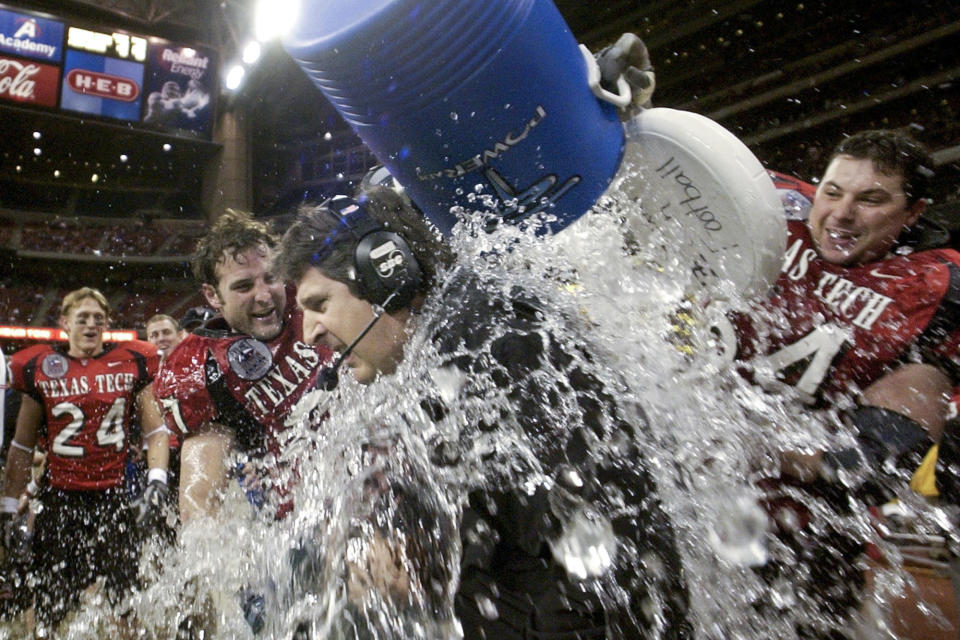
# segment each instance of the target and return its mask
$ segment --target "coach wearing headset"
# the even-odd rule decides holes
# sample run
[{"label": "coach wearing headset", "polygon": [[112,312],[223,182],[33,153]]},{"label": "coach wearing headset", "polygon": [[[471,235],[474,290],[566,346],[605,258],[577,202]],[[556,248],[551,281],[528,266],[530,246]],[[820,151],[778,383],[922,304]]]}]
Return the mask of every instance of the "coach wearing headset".
[{"label": "coach wearing headset", "polygon": [[[597,375],[575,323],[559,317],[546,301],[535,300],[493,278],[460,266],[444,270],[450,256],[408,202],[387,188],[374,188],[357,200],[339,197],[301,214],[283,237],[274,266],[279,276],[298,284],[297,302],[303,309],[305,342],[322,343],[340,352],[320,385],[333,389],[341,364],[361,383],[387,382],[405,358],[420,358],[428,349],[403,349],[412,334],[425,328],[442,360],[438,370],[447,369],[462,381],[455,391],[432,395],[433,406],[412,420],[460,420],[456,441],[427,441],[433,465],[481,464],[483,480],[470,486],[459,526],[462,550],[455,608],[466,638],[645,638],[652,628],[662,625],[660,638],[687,637],[687,596],[671,524],[659,505],[654,482],[634,442],[645,426],[641,415],[629,420],[614,400],[616,393]],[[617,537],[614,567],[589,581],[552,548],[576,515],[590,511],[596,521],[608,523]],[[537,458],[542,473],[501,473],[513,453],[497,446],[519,435]],[[593,592],[594,585],[612,577],[620,587],[618,604]],[[470,449],[486,437],[493,446],[478,457]],[[424,392],[412,384],[406,379],[403,394]],[[437,432],[423,423],[423,433]],[[476,414],[462,408],[482,407]]]}]

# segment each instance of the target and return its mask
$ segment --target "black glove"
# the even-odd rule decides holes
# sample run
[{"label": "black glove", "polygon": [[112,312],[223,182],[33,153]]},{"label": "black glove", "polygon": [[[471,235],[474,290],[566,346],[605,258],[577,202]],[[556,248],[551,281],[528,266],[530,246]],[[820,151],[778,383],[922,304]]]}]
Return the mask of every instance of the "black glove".
[{"label": "black glove", "polygon": [[150,481],[139,498],[131,506],[135,512],[135,522],[138,527],[153,527],[159,519],[168,500],[170,491],[165,481],[159,479],[155,479]]},{"label": "black glove", "polygon": [[861,499],[872,505],[881,505],[895,498],[898,491],[909,484],[909,480],[931,447],[935,444],[928,432],[920,423],[901,413],[877,406],[862,406],[848,413],[845,420],[856,430],[856,436],[859,447],[826,451],[823,456],[820,471],[821,478],[835,485],[839,479],[838,470],[844,470],[853,475],[843,483],[844,490],[851,490]]},{"label": "black glove", "polygon": [[0,532],[2,532],[2,544],[9,557],[15,561],[24,561],[29,557],[32,541],[32,534],[27,525],[27,515],[18,515],[13,513],[5,512],[0,514]]},{"label": "black glove", "polygon": [[615,44],[604,49],[596,56],[601,76],[601,85],[604,89],[616,93],[617,80],[623,75],[633,92],[632,105],[634,109],[638,107],[649,108],[651,104],[651,98],[655,88],[655,77],[646,45],[636,34],[624,33]]}]

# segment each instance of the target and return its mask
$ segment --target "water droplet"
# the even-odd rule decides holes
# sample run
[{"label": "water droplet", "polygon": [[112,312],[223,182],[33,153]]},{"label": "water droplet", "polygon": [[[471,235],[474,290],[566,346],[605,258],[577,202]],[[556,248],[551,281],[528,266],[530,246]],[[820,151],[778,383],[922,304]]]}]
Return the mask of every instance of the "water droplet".
[{"label": "water droplet", "polygon": [[710,542],[718,554],[729,562],[737,565],[754,566],[761,566],[767,561],[766,536],[768,525],[767,515],[751,495],[741,495],[729,501],[726,508],[718,515],[717,520],[709,531]]},{"label": "water droplet", "polygon": [[497,608],[493,601],[490,598],[483,594],[476,594],[475,599],[479,612],[485,619],[493,621],[499,619],[499,613]]},{"label": "water droplet", "polygon": [[577,512],[563,525],[563,529],[559,537],[550,543],[551,550],[555,558],[567,571],[571,576],[581,580],[599,576],[612,566],[616,554],[617,540],[609,520],[601,515],[584,508]]}]

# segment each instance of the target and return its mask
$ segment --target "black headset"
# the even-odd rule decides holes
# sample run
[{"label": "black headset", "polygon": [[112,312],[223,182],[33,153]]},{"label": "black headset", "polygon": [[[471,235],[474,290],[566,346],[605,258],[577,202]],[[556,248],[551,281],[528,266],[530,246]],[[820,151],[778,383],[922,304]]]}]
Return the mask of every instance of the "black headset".
[{"label": "black headset", "polygon": [[383,307],[388,313],[408,306],[422,286],[423,279],[422,271],[407,242],[401,235],[390,230],[368,214],[363,202],[346,196],[339,195],[328,199],[321,206],[328,210],[357,241],[354,253],[354,265],[361,296],[370,302]]}]

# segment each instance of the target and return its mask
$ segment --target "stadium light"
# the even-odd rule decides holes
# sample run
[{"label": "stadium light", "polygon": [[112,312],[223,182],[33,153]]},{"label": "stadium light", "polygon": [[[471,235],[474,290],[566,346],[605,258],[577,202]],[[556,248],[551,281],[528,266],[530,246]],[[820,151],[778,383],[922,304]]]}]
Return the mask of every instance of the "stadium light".
[{"label": "stadium light", "polygon": [[242,55],[242,60],[244,64],[251,65],[255,63],[260,58],[261,52],[261,47],[259,42],[254,40],[248,43],[243,50]]},{"label": "stadium light", "polygon": [[243,81],[245,73],[245,69],[241,64],[236,64],[232,67],[231,67],[226,75],[225,84],[226,89],[230,91],[236,91],[241,85]]},{"label": "stadium light", "polygon": [[299,14],[299,0],[257,0],[254,17],[254,35],[261,42],[266,42],[283,36],[292,28]]}]

